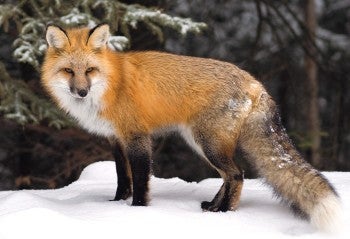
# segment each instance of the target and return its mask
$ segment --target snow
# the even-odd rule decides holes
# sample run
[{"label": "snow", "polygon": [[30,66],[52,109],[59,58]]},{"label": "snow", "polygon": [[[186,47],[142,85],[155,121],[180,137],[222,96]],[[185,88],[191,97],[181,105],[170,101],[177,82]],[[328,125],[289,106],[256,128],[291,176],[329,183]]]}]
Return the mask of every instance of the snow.
[{"label": "snow", "polygon": [[241,111],[246,112],[250,110],[252,103],[252,101],[251,100],[247,98],[240,101],[233,99],[229,99],[228,105],[229,109],[229,110],[236,111]]},{"label": "snow", "polygon": [[131,27],[136,28],[139,21],[143,21],[147,23],[145,24],[151,25],[151,24],[155,25],[168,26],[174,28],[178,28],[178,30],[182,35],[186,35],[187,33],[192,32],[199,33],[207,24],[194,22],[189,18],[173,17],[161,12],[160,10],[156,10],[139,7],[133,5],[129,5],[125,14],[123,17],[123,21],[128,23]]},{"label": "snow", "polygon": [[[81,13],[78,8],[72,8],[72,9],[69,14],[66,15],[61,17],[60,19],[61,21],[62,22],[67,25],[74,25],[83,24],[89,22],[89,20],[91,21],[90,17],[86,14],[85,13]],[[95,21],[94,23],[93,21],[93,25],[96,25]]]},{"label": "snow", "polygon": [[[109,200],[113,198],[116,187],[116,180],[115,167],[113,162],[100,162],[88,166],[77,181],[66,187],[54,190],[28,190],[0,192],[0,238],[93,238],[120,238],[124,236],[131,238],[141,237],[150,238],[217,238],[221,236],[253,238],[347,238],[350,234],[350,228],[343,228],[339,233],[334,235],[324,234],[313,229],[309,223],[293,216],[288,208],[273,198],[271,190],[258,180],[245,180],[239,209],[235,212],[218,213],[204,212],[200,209],[200,202],[204,200],[211,200],[221,185],[221,179],[209,179],[196,183],[188,183],[176,178],[169,179],[151,178],[151,202],[149,207],[130,207],[131,200],[115,202]],[[333,172],[324,174],[335,186],[344,204],[345,220],[345,225],[349,225],[350,217],[350,173]]]},{"label": "snow", "polygon": [[110,36],[108,43],[108,46],[112,49],[116,50],[117,51],[122,51],[126,49],[129,44],[129,39],[123,36]]}]

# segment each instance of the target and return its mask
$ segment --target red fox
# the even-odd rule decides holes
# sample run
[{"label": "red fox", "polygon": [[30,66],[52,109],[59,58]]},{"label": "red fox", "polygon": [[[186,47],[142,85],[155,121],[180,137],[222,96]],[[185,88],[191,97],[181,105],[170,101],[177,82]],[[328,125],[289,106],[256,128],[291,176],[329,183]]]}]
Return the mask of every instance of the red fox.
[{"label": "red fox", "polygon": [[46,37],[48,47],[42,68],[42,84],[58,105],[76,119],[81,126],[91,133],[106,137],[114,141],[116,145],[114,154],[118,179],[118,186],[114,200],[124,200],[132,196],[132,206],[146,206],[148,202],[148,186],[151,163],[151,135],[178,131],[192,148],[196,152],[213,167],[217,170],[223,179],[223,184],[212,201],[201,202],[202,209],[209,211],[225,211],[237,209],[243,184],[243,173],[233,160],[235,150],[238,145],[244,150],[249,161],[272,188],[297,214],[309,219],[314,226],[323,229],[330,228],[335,225],[340,209],[340,200],[335,190],[322,174],[305,161],[294,147],[281,124],[280,117],[275,103],[262,85],[249,74],[232,64],[216,60],[176,55],[151,51],[122,53],[114,51],[107,46],[110,34],[108,25],[104,24],[91,29],[85,28],[65,29],[52,25],[47,26]]}]

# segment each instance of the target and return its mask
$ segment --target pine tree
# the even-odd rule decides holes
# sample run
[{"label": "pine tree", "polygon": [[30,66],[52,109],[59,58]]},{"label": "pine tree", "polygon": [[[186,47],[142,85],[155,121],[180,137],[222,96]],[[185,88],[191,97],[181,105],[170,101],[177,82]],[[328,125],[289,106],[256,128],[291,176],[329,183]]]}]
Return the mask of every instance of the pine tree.
[{"label": "pine tree", "polygon": [[[149,8],[136,4],[126,4],[119,1],[109,0],[75,0],[71,1],[57,0],[53,1],[45,0],[10,0],[0,6],[0,28],[5,32],[15,32],[16,38],[13,44],[13,57],[19,62],[29,64],[38,72],[40,71],[40,63],[46,49],[46,43],[44,38],[43,38],[47,24],[52,23],[65,27],[87,26],[92,27],[102,22],[109,24],[113,33],[121,34],[121,36],[113,36],[110,40],[110,45],[119,51],[123,51],[129,47],[131,38],[129,30],[137,28],[141,22],[160,41],[164,41],[164,29],[169,28],[185,36],[188,32],[198,33],[205,27],[205,23],[197,23],[187,18],[174,17],[166,14],[157,9]],[[5,67],[0,60],[0,117],[13,120],[21,124],[48,122],[49,125],[59,128],[72,124],[69,120],[47,100],[34,93],[23,80],[15,80],[8,74]]]}]

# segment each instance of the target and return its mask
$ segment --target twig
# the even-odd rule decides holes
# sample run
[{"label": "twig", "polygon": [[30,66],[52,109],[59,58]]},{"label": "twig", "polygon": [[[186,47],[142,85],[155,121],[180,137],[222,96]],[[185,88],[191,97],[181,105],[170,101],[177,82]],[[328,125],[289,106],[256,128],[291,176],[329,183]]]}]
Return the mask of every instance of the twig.
[{"label": "twig", "polygon": [[259,41],[261,36],[263,24],[264,19],[263,18],[260,1],[259,0],[255,0],[256,12],[257,10],[259,21],[257,27],[256,33],[254,41],[252,50],[251,50],[248,62],[252,62],[257,50]]}]

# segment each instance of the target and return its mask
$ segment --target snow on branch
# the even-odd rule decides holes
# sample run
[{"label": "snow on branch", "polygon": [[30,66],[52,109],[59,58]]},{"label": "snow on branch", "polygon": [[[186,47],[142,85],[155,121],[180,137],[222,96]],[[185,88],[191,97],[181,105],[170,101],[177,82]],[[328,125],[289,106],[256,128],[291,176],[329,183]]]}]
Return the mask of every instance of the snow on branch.
[{"label": "snow on branch", "polygon": [[111,36],[108,43],[109,47],[113,49],[118,51],[122,51],[127,48],[128,48],[129,44],[129,39],[123,36]]},{"label": "snow on branch", "polygon": [[96,21],[91,18],[91,16],[85,13],[80,12],[78,8],[74,7],[67,15],[61,17],[60,20],[63,24],[70,26],[84,25],[91,26],[91,27],[97,24]]},{"label": "snow on branch", "polygon": [[143,22],[158,36],[160,40],[163,40],[162,32],[159,26],[172,28],[184,36],[190,32],[197,33],[201,32],[206,26],[206,23],[201,23],[193,22],[191,19],[187,18],[173,17],[161,12],[160,10],[155,10],[142,7],[138,5],[130,5],[126,7],[126,12],[122,19],[122,24],[127,24],[136,29],[138,23]]}]

